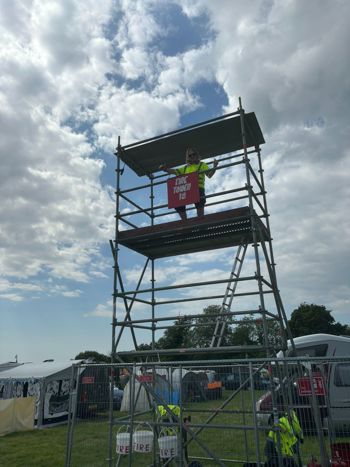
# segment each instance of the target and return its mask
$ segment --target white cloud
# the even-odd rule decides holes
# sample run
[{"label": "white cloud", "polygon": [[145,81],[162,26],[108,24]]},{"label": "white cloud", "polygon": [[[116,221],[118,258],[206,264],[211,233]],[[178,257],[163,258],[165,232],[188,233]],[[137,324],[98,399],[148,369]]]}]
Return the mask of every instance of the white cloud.
[{"label": "white cloud", "polygon": [[[185,105],[186,99],[184,94],[180,93],[162,98],[155,97],[145,91],[128,90],[125,86],[118,88],[111,85],[105,87],[101,92],[99,104],[96,110],[99,116],[98,121],[94,124],[94,129],[98,136],[98,142],[109,151],[113,151],[117,143],[117,136],[121,135],[121,144],[125,145],[147,137],[154,136],[154,132],[162,133],[168,131],[178,125],[180,116],[179,109],[180,105]],[[118,112],[114,111],[117,107]]]},{"label": "white cloud", "polygon": [[[338,302],[335,316],[343,316],[349,289],[345,272],[349,248],[348,242],[349,222],[345,215],[349,191],[346,178],[349,168],[349,155],[345,133],[349,132],[349,113],[350,81],[345,79],[349,65],[349,57],[346,45],[350,39],[348,24],[349,6],[345,1],[327,2],[327,7],[320,9],[318,2],[310,1],[307,5],[297,0],[286,3],[252,1],[242,9],[238,2],[221,2],[219,8],[210,1],[195,2],[203,7],[190,14],[202,14],[204,5],[211,27],[215,32],[213,63],[217,79],[227,93],[229,105],[223,110],[229,112],[236,109],[238,96],[242,96],[243,105],[247,111],[255,111],[262,127],[267,143],[262,152],[274,244],[281,289],[288,305],[296,307],[302,301],[312,300],[317,303],[325,303],[332,309],[332,303]],[[224,189],[239,182],[238,173],[233,180],[219,171],[210,183],[210,189]],[[189,2],[182,2],[187,7]]]},{"label": "white cloud", "polygon": [[[200,0],[178,0],[177,2],[181,7],[185,15],[191,18],[195,18],[206,12],[206,7],[205,3]],[[221,4],[224,4],[224,1],[221,0]]]},{"label": "white cloud", "polygon": [[212,63],[214,60],[214,52],[211,42],[197,49],[186,51],[185,53],[172,57],[168,57],[164,59],[163,69],[159,75],[157,90],[161,95],[165,95],[176,92],[179,88],[188,89],[202,81],[214,81],[215,72],[212,66],[208,66],[208,63]]},{"label": "white cloud", "polygon": [[72,298],[74,298],[79,297],[82,293],[82,291],[78,289],[70,291],[66,291],[61,294],[65,297]]},{"label": "white cloud", "polygon": [[[76,132],[62,123],[62,119],[79,117],[80,110],[98,98],[98,82],[102,83],[109,64],[109,43],[99,35],[108,16],[110,5],[107,1],[103,7],[96,8],[93,2],[88,2],[83,12],[74,1],[60,2],[34,2],[25,9],[22,4],[6,13],[1,25],[7,34],[8,42],[1,50],[1,76],[0,88],[2,128],[0,172],[1,218],[5,220],[2,224],[0,232],[1,242],[0,257],[2,273],[24,278],[36,275],[44,270],[56,277],[85,282],[89,280],[89,261],[99,255],[97,245],[111,236],[113,223],[113,203],[110,188],[101,186],[100,178],[105,164],[101,160],[91,157],[95,148],[84,132]],[[23,30],[19,36],[15,35],[14,26],[5,20],[10,16],[17,18],[15,25],[22,24]]]},{"label": "white cloud", "polygon": [[21,295],[8,293],[6,294],[0,294],[0,298],[11,301],[15,302],[19,302],[23,301],[23,297]]},{"label": "white cloud", "polygon": [[[267,142],[262,152],[277,270],[281,292],[289,311],[302,301],[323,303],[333,310],[335,318],[346,322],[349,305],[348,266],[349,262],[348,179],[350,154],[348,148],[350,82],[348,78],[349,4],[346,0],[326,0],[321,9],[317,0],[278,2],[255,0],[245,3],[229,0],[178,0],[165,3],[160,0],[117,1],[39,0],[15,0],[0,4],[0,115],[1,121],[0,156],[0,230],[1,298],[8,301],[9,307],[45,296],[77,300],[88,287],[77,288],[76,282],[85,284],[106,279],[111,262],[103,247],[114,234],[114,188],[110,188],[113,157],[103,152],[113,153],[119,134],[123,145],[175,129],[189,120],[212,117],[212,96],[203,95],[199,85],[211,83],[226,94],[228,105],[223,107],[222,113],[236,110],[240,95],[246,111],[255,111]],[[157,269],[158,285],[218,277],[229,272],[232,260],[224,250],[165,259]],[[242,184],[242,173],[238,170],[220,171],[207,184],[208,192],[227,189]],[[90,316],[111,317],[111,304],[106,304],[95,286]],[[138,279],[137,255],[129,252],[126,276],[128,288]],[[186,15],[178,24],[164,24],[164,19],[174,5]],[[193,303],[172,307],[175,313],[193,310]],[[167,40],[179,27],[178,44]],[[135,311],[146,314],[143,304],[135,304]],[[209,34],[198,37],[198,25]]]},{"label": "white cloud", "polygon": [[154,13],[153,8],[157,7],[158,1],[144,1],[136,0],[132,2],[125,0],[121,0],[121,7],[123,11],[123,17],[116,36],[116,39],[120,47],[125,48],[131,45],[139,45],[146,46],[150,44],[158,37],[163,34],[163,29],[161,25],[157,23],[153,13]]},{"label": "white cloud", "polygon": [[144,49],[135,47],[125,50],[123,53],[120,64],[123,75],[128,79],[135,80],[142,77],[147,79],[147,76],[151,70],[150,62],[148,52]]},{"label": "white cloud", "polygon": [[[83,314],[85,318],[93,317],[102,318],[107,318],[112,319],[113,302],[114,301],[110,300],[105,303],[101,303],[97,305],[94,309]],[[136,312],[139,319],[143,318],[147,315],[149,311],[149,307],[148,307],[141,303],[133,302],[131,316]],[[124,305],[120,302],[117,302],[116,315],[118,321],[124,320],[126,312]]]},{"label": "white cloud", "polygon": [[[212,82],[215,77],[215,68],[212,64],[214,51],[211,43],[206,43],[198,48],[192,48],[176,55],[166,56],[156,45],[155,41],[166,35],[166,28],[160,24],[154,11],[162,5],[158,1],[142,2],[136,1],[131,4],[122,2],[122,11],[118,32],[113,43],[120,58],[115,70],[116,75],[122,79],[123,84],[119,86],[110,83],[101,89],[99,103],[95,113],[96,121],[94,128],[100,144],[110,152],[116,147],[116,136],[120,135],[122,145],[172,130],[179,126],[181,114],[198,109],[201,105],[194,89],[197,84],[203,81]],[[123,81],[131,79],[130,83]]]},{"label": "white cloud", "polygon": [[112,317],[112,305],[108,303],[106,304],[98,304],[95,309],[82,315],[86,318],[91,317],[109,318],[110,320]]}]

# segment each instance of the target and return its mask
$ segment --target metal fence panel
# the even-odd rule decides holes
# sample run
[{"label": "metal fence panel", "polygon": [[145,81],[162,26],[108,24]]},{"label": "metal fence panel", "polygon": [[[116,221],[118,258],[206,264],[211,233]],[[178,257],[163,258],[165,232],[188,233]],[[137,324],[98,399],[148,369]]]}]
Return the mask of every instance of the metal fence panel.
[{"label": "metal fence panel", "polygon": [[[296,439],[289,465],[308,465],[314,457],[320,465],[328,465],[331,459],[350,463],[350,360],[345,358],[292,358],[286,359],[271,359],[157,363],[98,365],[80,365],[75,372],[76,386],[71,395],[71,412],[67,441],[66,466],[114,466],[173,465],[186,466],[193,462],[203,466],[218,465],[270,465],[286,462],[281,418],[286,418]],[[273,439],[276,450],[274,461],[269,455],[267,439]],[[300,433],[294,424],[293,417],[298,418]]]}]

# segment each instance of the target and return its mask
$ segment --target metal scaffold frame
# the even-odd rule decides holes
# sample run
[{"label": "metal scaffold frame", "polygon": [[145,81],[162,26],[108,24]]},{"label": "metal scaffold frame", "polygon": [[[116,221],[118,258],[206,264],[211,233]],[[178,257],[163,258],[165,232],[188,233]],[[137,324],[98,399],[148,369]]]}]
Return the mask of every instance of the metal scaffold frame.
[{"label": "metal scaffold frame", "polygon": [[[116,211],[115,238],[110,244],[114,260],[113,307],[112,334],[112,359],[122,361],[126,355],[142,357],[183,354],[193,354],[219,351],[222,344],[222,336],[230,318],[240,318],[248,316],[261,322],[263,333],[262,346],[244,345],[225,347],[225,352],[246,352],[264,349],[266,356],[273,356],[276,350],[269,340],[268,322],[272,320],[279,322],[282,346],[286,349],[286,340],[291,337],[277,283],[261,156],[261,145],[264,139],[254,113],[246,114],[239,99],[238,110],[230,114],[160,136],[125,146],[118,139],[116,178]],[[179,165],[186,146],[198,147],[202,158],[220,155],[220,164],[217,170],[235,170],[242,166],[245,178],[243,185],[207,195],[206,209],[216,206],[219,212],[207,214],[203,218],[193,217],[185,221],[157,222],[171,213],[165,203],[155,204],[156,192],[166,183],[167,175],[159,174],[159,164],[165,161],[168,166]],[[156,349],[156,332],[171,327],[179,316],[160,314],[159,310],[166,305],[200,301],[201,300],[221,301],[220,313],[211,316],[215,321],[215,331],[209,348]],[[156,286],[155,263],[159,258],[232,246],[239,249],[234,255],[233,266],[228,278],[163,286]],[[122,267],[119,260],[120,250],[125,247],[145,256],[145,262],[134,290],[125,290]],[[123,162],[138,175],[148,177],[149,183],[122,189]],[[258,306],[247,309],[232,309],[233,298],[258,296]],[[255,270],[249,276],[241,273],[248,245],[253,247]],[[159,299],[159,295],[169,292],[185,290],[190,291],[199,289],[204,290],[200,297],[188,293],[186,297]],[[151,350],[140,350],[136,334],[137,329],[150,332]],[[123,334],[128,328],[134,349],[130,351],[120,351],[119,347]],[[143,304],[151,310],[146,318],[138,319],[133,310],[134,304]],[[219,294],[205,294],[205,289],[226,284],[226,291]],[[149,202],[147,206],[141,205],[139,193],[148,191]],[[124,308],[124,319],[117,320],[117,300]],[[254,283],[252,290],[236,291],[242,283]],[[265,305],[267,295],[273,295],[274,311]],[[144,276],[149,267],[151,287],[144,287]],[[240,204],[238,208],[222,211],[227,206],[236,206]],[[122,202],[127,205],[128,209],[122,209]],[[201,314],[192,313],[191,317],[197,317]],[[215,137],[221,140],[212,141]],[[262,262],[265,270],[263,275]]]},{"label": "metal scaffold frame", "polygon": [[[261,356],[273,358],[280,349],[287,349],[287,339],[292,340],[277,283],[260,146],[265,142],[254,112],[246,114],[239,98],[239,106],[236,112],[172,132],[124,146],[119,139],[117,148],[115,238],[110,244],[114,262],[112,334],[111,361],[124,363],[135,381],[135,364],[130,363],[130,358],[140,366],[151,359],[159,362],[164,355],[181,355],[191,359],[196,355],[219,355],[224,351],[227,356],[238,354],[248,356],[249,352],[260,352]],[[225,170],[225,174],[240,172],[240,186],[230,186],[207,195],[206,210],[210,212],[201,217],[191,217],[185,220],[168,220],[173,213],[164,201],[164,190],[168,176],[160,173],[159,166],[165,162],[169,168],[183,164],[183,156],[187,147],[195,147],[212,170],[214,157],[220,156],[220,163],[216,170]],[[233,264],[227,277],[191,282],[170,283],[162,286],[157,285],[156,261],[179,255],[203,252],[222,248],[233,249]],[[215,326],[210,344],[206,347],[156,349],[156,334],[176,325],[180,327],[193,326],[193,320],[186,320],[188,316],[195,319],[197,326]],[[240,322],[244,317],[261,324],[262,344],[222,345],[225,329]],[[219,303],[217,312],[211,314],[207,321],[199,322],[204,313],[196,311],[188,315],[161,311],[170,305],[180,307],[187,303],[199,304],[205,301]],[[129,266],[123,263],[122,255],[126,256],[134,251],[145,258],[135,287],[128,291],[125,286],[125,270]],[[156,393],[152,385],[147,382],[141,382],[154,406],[162,405],[168,414],[174,418],[167,401]],[[109,466],[113,463],[113,429],[119,422],[113,415],[112,405],[113,375],[111,375],[109,450]],[[126,164],[133,176],[146,177],[149,182],[125,187],[121,185]],[[217,465],[227,465],[214,453],[210,452],[194,434],[193,439]],[[279,350],[269,330],[270,322],[277,323],[280,337]],[[149,336],[150,349],[141,348],[137,333],[141,331]],[[121,350],[122,339],[128,330],[130,337],[128,343],[132,350]],[[131,431],[134,424],[134,409],[132,405],[127,420]],[[137,306],[147,307],[146,317],[138,317]],[[180,402],[180,416],[175,417],[177,424],[182,427],[182,407]],[[200,431],[210,425],[217,414],[213,413]],[[188,465],[183,463],[185,443],[182,447],[179,465]],[[150,286],[145,284],[146,272],[150,275]],[[235,396],[231,396],[221,405],[222,409]],[[116,319],[121,310],[124,318]],[[245,271],[246,262],[252,271]],[[254,377],[250,368],[250,378]],[[274,391],[271,383],[272,399]],[[188,212],[195,208],[187,207]],[[200,289],[202,294],[194,293]]]}]

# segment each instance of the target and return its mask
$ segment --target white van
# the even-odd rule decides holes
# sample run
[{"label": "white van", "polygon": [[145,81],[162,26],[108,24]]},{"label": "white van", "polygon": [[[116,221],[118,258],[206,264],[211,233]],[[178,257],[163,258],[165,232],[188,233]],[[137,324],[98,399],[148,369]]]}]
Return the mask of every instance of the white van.
[{"label": "white van", "polygon": [[[288,341],[288,349],[286,352],[286,357],[297,357],[301,356],[318,357],[350,357],[350,337],[325,334],[312,334],[299,337],[293,339],[295,347],[295,352],[292,347],[290,341]],[[279,352],[277,356],[279,358],[283,358],[283,353]]]},{"label": "white van", "polygon": [[[299,337],[294,339],[295,350],[288,342],[288,348],[285,354],[286,357],[300,357],[304,356],[315,357],[325,357],[325,363],[321,363],[327,397],[324,401],[328,408],[322,416],[322,422],[325,428],[332,423],[333,428],[339,431],[350,432],[350,337],[330,335],[328,334],[315,334]],[[270,408],[271,393],[265,393],[259,400],[256,405],[258,412],[258,419],[260,424],[267,424],[271,413]],[[300,406],[309,404],[309,397],[300,397],[298,394],[296,381],[293,381],[294,390],[293,405]],[[344,357],[344,360],[337,361],[333,363],[327,363],[327,359],[333,357]],[[278,358],[283,358],[283,353],[279,351]]]}]

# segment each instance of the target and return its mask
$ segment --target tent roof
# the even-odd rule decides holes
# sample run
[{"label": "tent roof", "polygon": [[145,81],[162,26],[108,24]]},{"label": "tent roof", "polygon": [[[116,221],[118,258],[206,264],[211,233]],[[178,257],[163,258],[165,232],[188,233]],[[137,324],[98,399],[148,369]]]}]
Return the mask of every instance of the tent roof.
[{"label": "tent roof", "polygon": [[5,362],[0,364],[0,372],[2,372],[12,368],[14,368],[21,365],[20,363],[14,362]]},{"label": "tent roof", "polygon": [[0,379],[27,379],[34,378],[38,379],[42,378],[46,378],[69,369],[71,368],[73,364],[82,362],[79,360],[71,360],[73,361],[59,362],[55,362],[31,363],[25,363],[18,366],[1,372],[0,375]]},{"label": "tent roof", "polygon": [[[185,151],[187,147],[193,147],[197,149],[203,159],[229,153],[243,149],[240,115],[236,112],[227,115],[155,137],[124,146],[118,153],[119,157],[139,176],[148,175],[158,171],[160,166],[163,162],[169,167],[174,167],[185,163]],[[255,146],[266,143],[254,112],[245,114],[244,119],[247,147]]]}]

